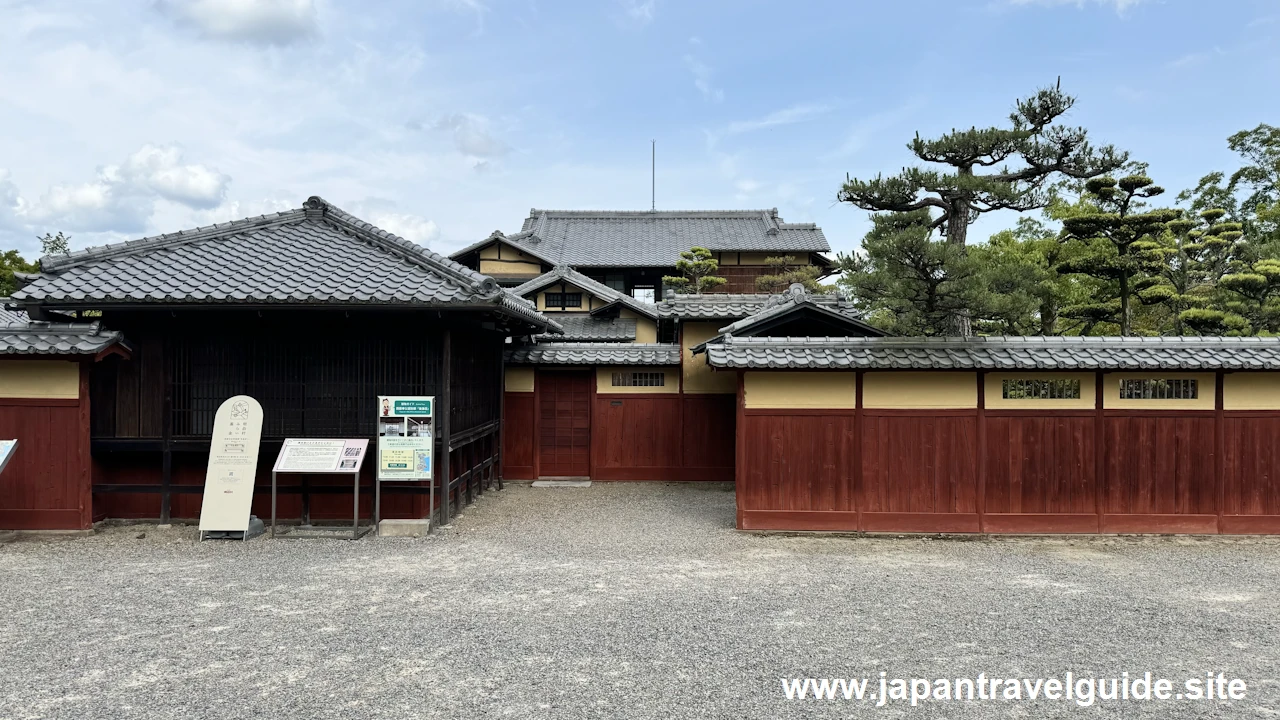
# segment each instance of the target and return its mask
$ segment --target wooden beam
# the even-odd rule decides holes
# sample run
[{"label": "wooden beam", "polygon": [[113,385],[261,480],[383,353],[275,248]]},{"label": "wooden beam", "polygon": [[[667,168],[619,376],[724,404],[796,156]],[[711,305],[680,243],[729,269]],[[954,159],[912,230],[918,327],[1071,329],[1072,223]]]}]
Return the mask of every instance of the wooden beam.
[{"label": "wooden beam", "polygon": [[1104,399],[1104,384],[1105,376],[1103,372],[1098,371],[1095,376],[1095,479],[1095,510],[1098,520],[1099,532],[1102,526],[1102,518],[1105,508],[1106,461],[1107,457]]},{"label": "wooden beam", "polygon": [[976,372],[977,391],[977,458],[976,469],[977,473],[976,506],[978,516],[979,532],[986,532],[985,520],[987,469],[987,434],[985,410],[985,371]]},{"label": "wooden beam", "polygon": [[441,525],[449,524],[451,511],[450,490],[452,477],[450,445],[451,441],[450,431],[452,362],[452,330],[446,327],[443,332],[442,352],[441,395],[438,405],[440,409],[439,438],[441,442],[441,459],[436,473],[442,477],[440,503]]},{"label": "wooden beam", "polygon": [[1220,370],[1215,373],[1215,427],[1214,448],[1215,498],[1217,517],[1216,529],[1219,534],[1223,533],[1225,508],[1225,426],[1224,395],[1225,373]]}]

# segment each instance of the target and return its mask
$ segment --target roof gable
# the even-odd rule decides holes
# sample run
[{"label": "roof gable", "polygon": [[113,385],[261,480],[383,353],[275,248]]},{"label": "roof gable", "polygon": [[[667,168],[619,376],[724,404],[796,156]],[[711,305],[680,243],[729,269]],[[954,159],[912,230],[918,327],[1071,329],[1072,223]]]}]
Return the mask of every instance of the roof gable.
[{"label": "roof gable", "polygon": [[15,301],[53,305],[188,304],[370,305],[418,307],[489,308],[545,329],[550,322],[525,300],[501,289],[495,280],[363,221],[314,196],[299,209],[85,250],[64,256],[41,258],[41,271],[13,296]]},{"label": "roof gable", "polygon": [[793,328],[802,324],[810,328],[821,329],[823,335],[883,337],[886,333],[866,323],[854,315],[851,305],[838,296],[808,294],[800,284],[793,284],[786,293],[771,298],[762,311],[720,329],[721,333],[743,336],[753,336],[765,334],[778,335],[816,335],[814,332],[784,332],[788,327]]},{"label": "roof gable", "polygon": [[658,316],[656,305],[642,302],[626,294],[613,289],[588,277],[568,266],[561,265],[542,275],[512,289],[511,292],[522,297],[539,291],[551,285],[562,282],[575,286],[610,304],[617,303],[649,318],[656,320]]}]

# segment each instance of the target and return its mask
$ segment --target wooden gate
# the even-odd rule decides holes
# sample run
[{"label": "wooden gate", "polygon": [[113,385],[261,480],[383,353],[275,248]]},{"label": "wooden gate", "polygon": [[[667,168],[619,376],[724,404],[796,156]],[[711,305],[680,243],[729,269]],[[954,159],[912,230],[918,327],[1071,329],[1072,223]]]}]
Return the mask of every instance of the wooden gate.
[{"label": "wooden gate", "polygon": [[548,371],[539,373],[537,380],[539,391],[539,475],[546,477],[586,477],[590,475],[590,407],[591,385],[594,379],[590,372],[574,371]]}]

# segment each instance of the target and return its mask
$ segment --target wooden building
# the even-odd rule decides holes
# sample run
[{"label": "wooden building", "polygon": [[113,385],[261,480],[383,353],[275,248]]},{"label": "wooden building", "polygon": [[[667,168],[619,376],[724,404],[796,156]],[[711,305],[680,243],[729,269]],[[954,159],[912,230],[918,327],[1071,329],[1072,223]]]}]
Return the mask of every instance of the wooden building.
[{"label": "wooden building", "polygon": [[736,486],[740,529],[972,533],[1279,533],[1280,524],[1280,338],[991,337],[962,339],[815,337],[737,337],[728,334],[696,348],[711,366],[737,383]]},{"label": "wooden building", "polygon": [[567,266],[617,291],[651,303],[665,298],[661,277],[678,274],[674,268],[680,253],[696,246],[709,249],[720,263],[718,274],[729,281],[718,291],[733,293],[757,293],[756,278],[776,271],[764,262],[768,257],[785,257],[792,266],[813,265],[830,271],[829,245],[821,229],[812,224],[783,222],[776,209],[723,211],[563,211],[532,209],[519,232],[508,235],[498,232],[453,254],[452,258],[507,285],[517,286],[560,266]]},{"label": "wooden building", "polygon": [[599,480],[722,481],[733,479],[736,379],[731,373],[717,373],[692,354],[692,348],[729,330],[742,336],[809,333],[875,336],[883,333],[857,319],[850,303],[835,295],[808,295],[798,286],[782,295],[740,294],[676,295],[657,305],[647,305],[563,266],[514,289],[566,328],[563,335],[535,337],[531,343],[515,345],[506,355],[504,476],[508,478],[577,477]]},{"label": "wooden building", "polygon": [[[245,393],[259,400],[265,412],[258,482],[269,484],[269,470],[283,440],[289,437],[374,437],[376,395],[429,395],[437,397],[436,470],[446,499],[466,500],[480,480],[495,477],[500,444],[502,352],[506,337],[560,331],[558,325],[486,276],[381,230],[315,197],[296,210],[42,259],[40,274],[28,277],[13,299],[37,319],[53,313],[100,313],[101,323],[127,338],[132,354],[95,362],[84,383],[90,390],[86,423],[92,449],[93,518],[197,518],[215,411],[226,397]],[[350,517],[350,488],[331,488],[318,476],[288,487],[281,516]],[[426,516],[425,494],[398,485],[383,504],[387,516]],[[259,494],[253,512],[269,515],[269,496]],[[364,463],[366,482],[371,482],[374,463]],[[304,509],[302,487],[316,500]]]},{"label": "wooden building", "polygon": [[103,331],[97,323],[70,323],[30,322],[23,312],[2,311],[4,324],[0,325],[0,439],[16,439],[18,444],[0,478],[0,530],[87,530],[92,524],[89,379],[92,367],[108,358],[128,359],[129,351],[118,332]]}]

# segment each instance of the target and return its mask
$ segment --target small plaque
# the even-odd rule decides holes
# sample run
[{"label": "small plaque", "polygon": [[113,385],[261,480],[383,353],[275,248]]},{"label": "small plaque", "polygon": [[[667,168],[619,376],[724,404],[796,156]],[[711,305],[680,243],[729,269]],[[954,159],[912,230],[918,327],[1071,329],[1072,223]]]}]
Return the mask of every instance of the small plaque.
[{"label": "small plaque", "polygon": [[274,472],[305,473],[325,474],[330,473],[354,473],[359,472],[366,454],[368,439],[300,439],[292,438],[285,440],[274,467]]}]

